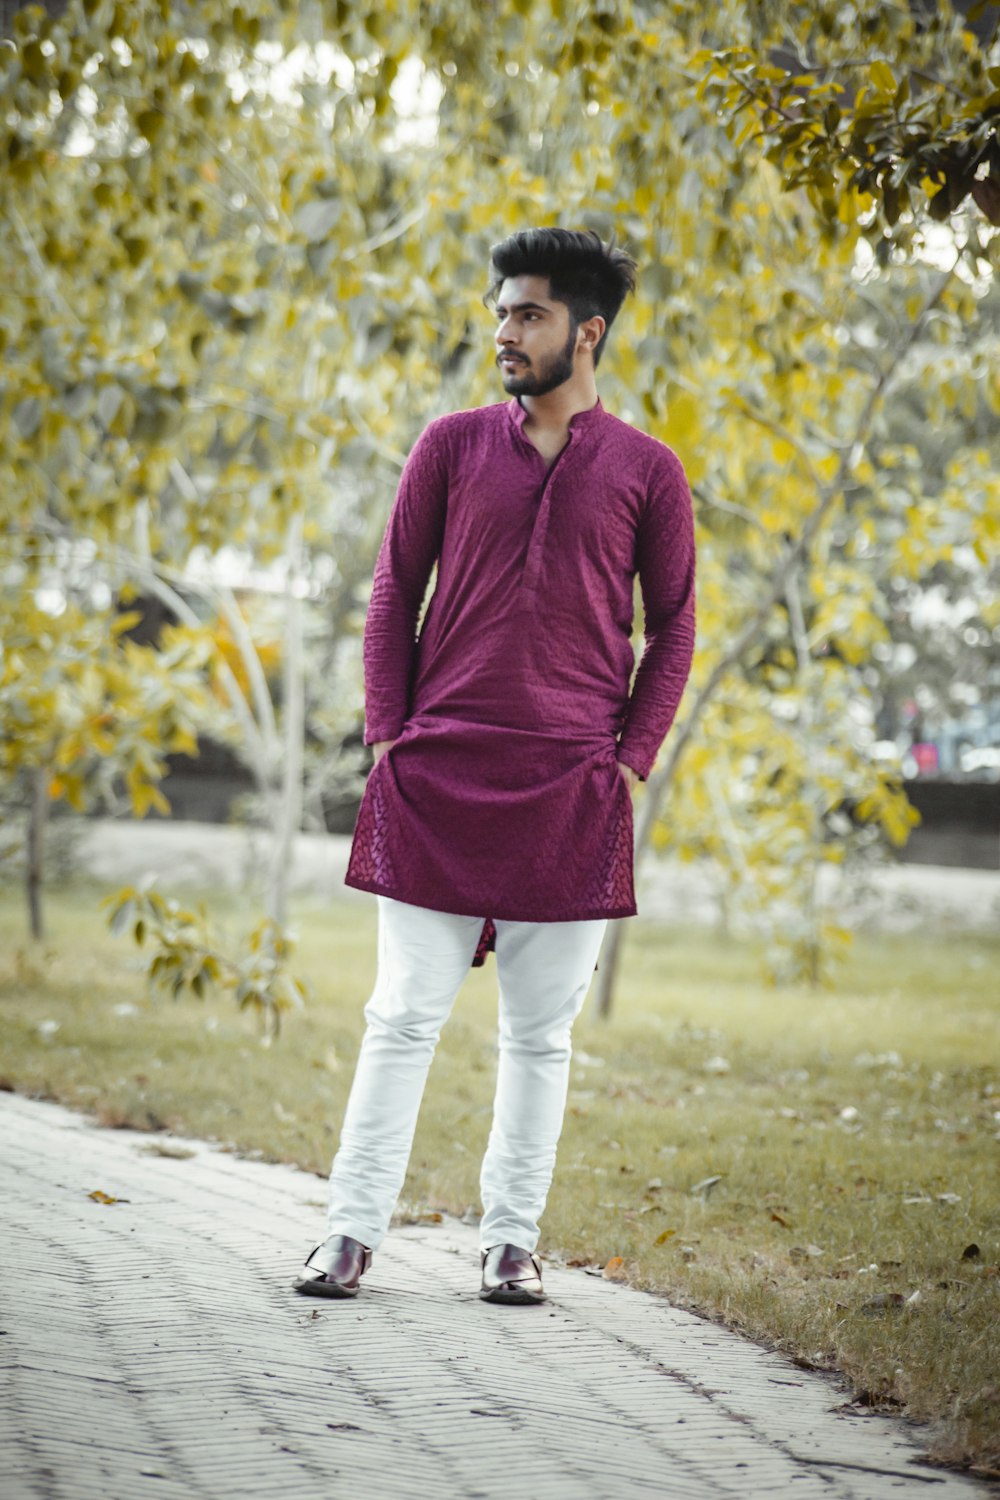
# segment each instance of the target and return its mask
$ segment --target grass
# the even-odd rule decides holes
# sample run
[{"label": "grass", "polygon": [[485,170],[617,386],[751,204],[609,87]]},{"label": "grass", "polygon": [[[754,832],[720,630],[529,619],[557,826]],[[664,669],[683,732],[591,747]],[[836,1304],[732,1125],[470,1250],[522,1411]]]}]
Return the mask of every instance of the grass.
[{"label": "grass", "polygon": [[[602,1266],[619,1256],[622,1277],[727,1323],[811,1366],[843,1372],[860,1403],[901,1412],[922,1423],[933,1462],[1000,1471],[1000,1053],[996,987],[1000,940],[989,935],[947,940],[929,935],[859,939],[834,991],[765,988],[748,951],[717,936],[633,922],[615,1018],[606,1025],[586,1014],[579,1022],[566,1128],[544,1228],[543,1251],[568,1263]],[[298,968],[315,986],[311,1006],[288,1020],[279,1044],[263,1050],[249,1021],[222,1002],[148,1000],[130,947],[105,933],[94,889],[80,886],[49,896],[52,940],[28,953],[16,893],[0,890],[0,1072],[7,1087],[85,1108],[107,1123],[207,1137],[326,1174],[361,1032],[361,1008],[374,974],[374,910],[365,903],[299,908]],[[477,1207],[478,1166],[488,1129],[494,1067],[495,971],[470,974],[435,1060],[405,1188],[402,1214]]]}]

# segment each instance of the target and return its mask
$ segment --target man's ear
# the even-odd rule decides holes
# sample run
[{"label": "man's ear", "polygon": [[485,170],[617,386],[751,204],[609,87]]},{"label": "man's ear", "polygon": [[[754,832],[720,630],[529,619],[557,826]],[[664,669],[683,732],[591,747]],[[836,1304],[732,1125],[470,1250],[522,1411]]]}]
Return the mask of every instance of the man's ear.
[{"label": "man's ear", "polygon": [[603,335],[606,327],[605,319],[599,315],[594,316],[580,323],[578,331],[581,336],[579,342],[593,354]]}]

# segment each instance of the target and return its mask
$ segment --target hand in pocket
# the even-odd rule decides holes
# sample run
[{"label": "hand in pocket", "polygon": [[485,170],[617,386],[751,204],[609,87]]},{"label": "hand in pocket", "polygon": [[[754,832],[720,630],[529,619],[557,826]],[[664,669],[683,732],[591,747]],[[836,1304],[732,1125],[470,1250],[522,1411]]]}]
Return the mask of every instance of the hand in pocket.
[{"label": "hand in pocket", "polygon": [[619,771],[625,781],[630,793],[633,792],[640,779],[638,773],[630,766],[618,760],[617,765]]}]

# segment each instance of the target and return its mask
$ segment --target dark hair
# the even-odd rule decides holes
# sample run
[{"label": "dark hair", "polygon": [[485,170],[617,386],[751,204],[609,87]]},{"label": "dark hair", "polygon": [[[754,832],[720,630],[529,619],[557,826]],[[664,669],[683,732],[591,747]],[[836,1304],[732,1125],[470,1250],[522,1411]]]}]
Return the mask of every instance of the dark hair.
[{"label": "dark hair", "polygon": [[627,294],[635,290],[637,265],[632,256],[616,246],[614,236],[605,244],[594,230],[577,231],[556,227],[521,229],[491,248],[492,282],[484,300],[495,303],[504,279],[524,275],[547,276],[552,298],[567,304],[573,327],[598,314],[605,319],[605,331],[594,350],[594,365],[599,362],[607,334]]}]

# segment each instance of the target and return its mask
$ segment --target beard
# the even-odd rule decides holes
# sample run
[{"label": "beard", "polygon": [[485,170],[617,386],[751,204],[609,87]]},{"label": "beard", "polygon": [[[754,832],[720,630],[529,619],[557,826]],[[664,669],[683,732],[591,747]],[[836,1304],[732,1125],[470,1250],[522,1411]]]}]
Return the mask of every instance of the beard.
[{"label": "beard", "polygon": [[[506,393],[515,396],[527,395],[541,396],[550,392],[570,379],[574,372],[574,358],[577,328],[573,325],[564,348],[538,364],[537,370],[533,370],[526,360],[523,370],[502,373],[502,380]],[[514,355],[520,360],[524,356]]]}]

